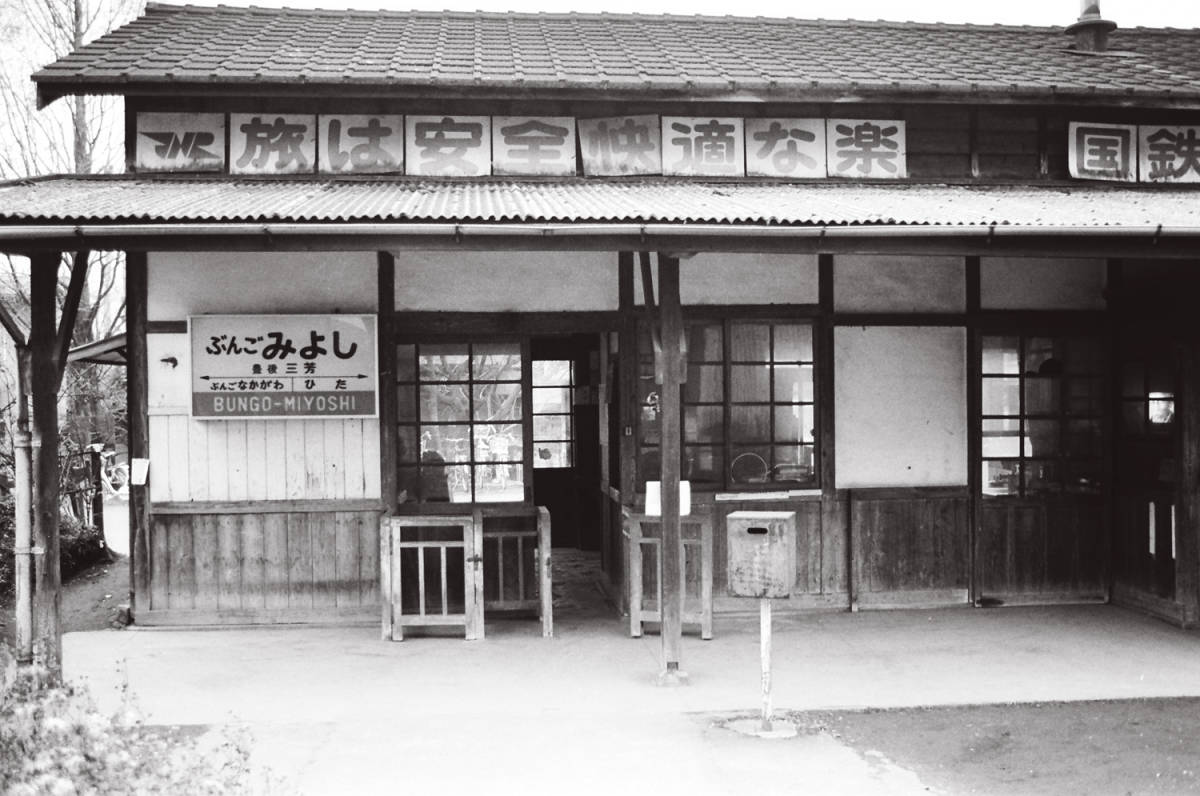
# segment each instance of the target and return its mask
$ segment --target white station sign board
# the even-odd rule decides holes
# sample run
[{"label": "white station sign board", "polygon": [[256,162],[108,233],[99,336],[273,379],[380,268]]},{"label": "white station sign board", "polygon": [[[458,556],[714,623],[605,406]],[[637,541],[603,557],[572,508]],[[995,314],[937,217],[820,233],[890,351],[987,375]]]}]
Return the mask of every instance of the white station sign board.
[{"label": "white station sign board", "polygon": [[214,315],[192,316],[189,320],[192,373],[192,417],[203,419],[257,419],[313,417],[377,417],[378,410],[376,317],[372,315]]}]

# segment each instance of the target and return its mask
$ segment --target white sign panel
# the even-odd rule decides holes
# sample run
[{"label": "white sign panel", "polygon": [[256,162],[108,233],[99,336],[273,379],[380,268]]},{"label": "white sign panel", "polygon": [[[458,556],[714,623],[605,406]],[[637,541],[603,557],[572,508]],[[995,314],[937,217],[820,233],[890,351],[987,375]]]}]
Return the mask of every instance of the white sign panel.
[{"label": "white sign panel", "polygon": [[375,417],[378,407],[376,343],[376,318],[372,315],[202,315],[189,318],[192,371],[192,417],[220,419],[319,417]]},{"label": "white sign panel", "polygon": [[585,176],[651,175],[662,173],[661,131],[659,117],[654,115],[577,120]]},{"label": "white sign panel", "polygon": [[225,166],[225,115],[221,113],[166,113],[149,112],[136,114],[137,135],[135,151],[136,167],[138,171],[223,171]]},{"label": "white sign panel", "polygon": [[767,118],[749,118],[745,120],[746,170],[748,175],[784,178],[823,178],[827,176],[826,127],[824,119]]},{"label": "white sign panel", "polygon": [[361,173],[404,172],[404,117],[399,115],[321,115],[319,119],[319,171],[323,173]]},{"label": "white sign panel", "polygon": [[497,116],[492,119],[493,174],[501,175],[575,176],[576,171],[576,140],[575,121],[573,117],[531,117]]},{"label": "white sign panel", "polygon": [[664,175],[689,176],[745,176],[745,164],[743,122],[741,118],[663,117],[661,125],[662,135],[662,162]]},{"label": "white sign panel", "polygon": [[1140,180],[1152,182],[1188,183],[1200,182],[1200,126],[1148,126],[1138,126]]},{"label": "white sign panel", "polygon": [[312,115],[282,114],[236,114],[230,114],[230,174],[278,174],[311,173],[316,169],[316,117]]},{"label": "white sign panel", "polygon": [[1071,122],[1069,126],[1068,152],[1069,172],[1072,177],[1087,179],[1113,181],[1136,181],[1138,160],[1137,147],[1138,130],[1137,126]]},{"label": "white sign panel", "polygon": [[893,179],[906,177],[906,153],[905,122],[900,120],[873,120],[829,119],[826,123],[827,157],[828,176],[855,178],[872,178]]},{"label": "white sign panel", "polygon": [[408,174],[427,176],[485,176],[491,174],[491,118],[486,116],[408,116],[406,120],[406,157]]}]

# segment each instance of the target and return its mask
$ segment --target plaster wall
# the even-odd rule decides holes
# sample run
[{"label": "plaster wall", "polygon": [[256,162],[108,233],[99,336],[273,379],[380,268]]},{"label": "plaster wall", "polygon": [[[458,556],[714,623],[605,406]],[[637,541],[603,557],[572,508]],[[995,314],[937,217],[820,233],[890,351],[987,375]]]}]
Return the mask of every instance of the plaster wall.
[{"label": "plaster wall", "polygon": [[836,485],[840,488],[966,485],[967,481],[966,332],[961,328],[929,327],[838,327],[835,331],[835,383]]},{"label": "plaster wall", "polygon": [[1103,293],[1106,276],[1105,261],[1098,259],[982,257],[981,261],[980,288],[982,309],[1050,310],[1055,309],[1104,310],[1106,305]]},{"label": "plaster wall", "polygon": [[840,312],[964,312],[966,299],[965,266],[963,257],[935,257],[896,255],[836,255],[833,260],[835,309]]},{"label": "plaster wall", "polygon": [[396,310],[497,312],[610,311],[618,308],[618,279],[617,256],[615,252],[435,252],[401,251],[396,253]]},{"label": "plaster wall", "polygon": [[[816,255],[785,255],[754,253],[700,253],[680,261],[680,292],[682,305],[723,305],[816,304],[818,300],[818,263]],[[634,288],[636,304],[644,304],[640,267],[635,259]],[[657,287],[657,257],[651,259],[654,282]]]},{"label": "plaster wall", "polygon": [[[148,403],[150,419],[150,493],[152,502],[371,499],[380,497],[379,425],[377,419],[192,420],[190,416],[191,363],[188,334],[171,332],[148,334]],[[151,253],[148,258],[148,316],[150,321],[181,321],[194,314],[222,313],[235,314],[375,312],[377,285],[376,256],[372,253],[295,253],[281,254],[217,253]]]}]

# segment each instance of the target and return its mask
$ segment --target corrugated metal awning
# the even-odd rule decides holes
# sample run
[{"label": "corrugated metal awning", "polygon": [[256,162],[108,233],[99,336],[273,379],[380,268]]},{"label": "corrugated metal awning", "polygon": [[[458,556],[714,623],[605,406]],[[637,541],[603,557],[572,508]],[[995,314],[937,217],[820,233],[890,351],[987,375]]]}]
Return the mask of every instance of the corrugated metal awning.
[{"label": "corrugated metal awning", "polygon": [[1184,187],[1087,185],[1019,186],[894,183],[850,183],[704,182],[677,179],[599,180],[577,178],[557,180],[435,180],[403,178],[311,178],[163,177],[125,175],[114,177],[57,177],[0,183],[0,230],[38,225],[287,223],[291,224],[424,223],[555,224],[573,225],[632,224],[803,227],[871,226],[1076,228],[1200,229],[1200,192]]},{"label": "corrugated metal awning", "polygon": [[125,332],[102,339],[90,342],[71,348],[68,354],[68,363],[80,362],[96,364],[127,365],[127,338]]}]

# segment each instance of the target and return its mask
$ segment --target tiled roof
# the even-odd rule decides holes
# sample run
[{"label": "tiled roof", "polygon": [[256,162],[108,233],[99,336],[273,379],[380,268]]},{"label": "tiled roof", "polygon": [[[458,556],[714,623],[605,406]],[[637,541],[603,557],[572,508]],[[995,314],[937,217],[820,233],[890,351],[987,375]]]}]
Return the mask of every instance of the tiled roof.
[{"label": "tiled roof", "polygon": [[914,225],[946,227],[1033,226],[1049,228],[1154,227],[1200,229],[1200,192],[1183,188],[1086,186],[1058,187],[835,183],[730,183],[669,180],[614,181],[576,180],[549,181],[479,180],[436,181],[399,178],[284,179],[208,178],[60,177],[0,183],[0,225],[158,223],[369,223],[693,224],[793,226]]},{"label": "tiled roof", "polygon": [[729,100],[944,94],[977,97],[1195,99],[1200,98],[1200,30],[1120,29],[1112,34],[1109,53],[1097,55],[1069,51],[1071,40],[1060,28],[686,16],[298,10],[147,4],[145,15],[36,73],[42,100],[84,90],[118,92],[168,85],[179,91],[253,83],[304,84],[311,88],[415,91],[453,87],[485,93],[559,90],[575,94],[671,92]]}]

